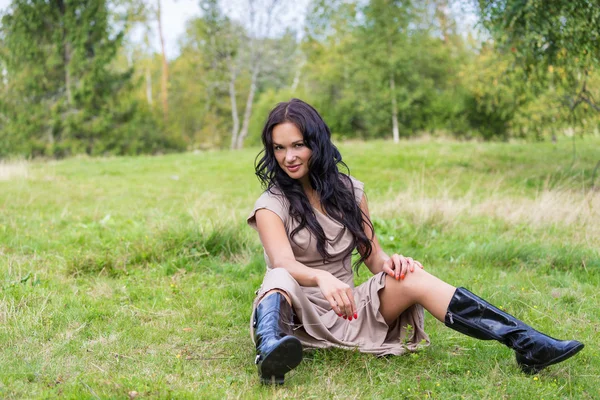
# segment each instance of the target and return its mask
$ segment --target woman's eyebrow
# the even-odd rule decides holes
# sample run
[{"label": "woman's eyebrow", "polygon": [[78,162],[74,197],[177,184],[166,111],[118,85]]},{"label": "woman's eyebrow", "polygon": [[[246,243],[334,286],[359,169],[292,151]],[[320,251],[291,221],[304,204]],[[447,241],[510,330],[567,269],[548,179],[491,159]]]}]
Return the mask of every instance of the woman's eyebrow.
[{"label": "woman's eyebrow", "polygon": [[[293,144],[300,143],[300,142],[304,142],[304,140],[302,139],[298,140],[295,141],[291,143]],[[281,144],[274,142],[273,141],[273,145],[276,146],[282,146]]]}]

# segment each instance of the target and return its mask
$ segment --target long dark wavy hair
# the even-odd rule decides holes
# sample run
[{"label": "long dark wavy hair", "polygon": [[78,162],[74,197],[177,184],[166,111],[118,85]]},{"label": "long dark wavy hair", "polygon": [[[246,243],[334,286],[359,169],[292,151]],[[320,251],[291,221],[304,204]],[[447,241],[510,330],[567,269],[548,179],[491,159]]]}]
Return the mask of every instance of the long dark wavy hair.
[{"label": "long dark wavy hair", "polygon": [[[326,249],[327,238],[299,181],[292,178],[280,167],[275,157],[272,136],[273,129],[276,125],[287,122],[294,124],[302,133],[305,145],[313,152],[308,164],[310,184],[319,196],[321,206],[328,215],[351,232],[353,237],[353,245],[349,247],[349,252],[358,247],[360,257],[354,264],[355,271],[372,253],[372,238],[368,238],[363,229],[363,223],[367,224],[374,233],[372,224],[355,200],[354,188],[349,177],[349,168],[342,160],[342,156],[331,140],[330,130],[319,114],[313,107],[299,99],[293,99],[288,102],[279,103],[270,113],[262,132],[262,141],[264,148],[255,159],[255,172],[265,189],[271,191],[275,187],[279,189],[289,201],[289,215],[299,223],[290,235],[291,240],[302,229],[307,228],[317,240],[317,248],[325,263],[330,257]],[[340,165],[348,172],[344,174],[338,170]]]}]

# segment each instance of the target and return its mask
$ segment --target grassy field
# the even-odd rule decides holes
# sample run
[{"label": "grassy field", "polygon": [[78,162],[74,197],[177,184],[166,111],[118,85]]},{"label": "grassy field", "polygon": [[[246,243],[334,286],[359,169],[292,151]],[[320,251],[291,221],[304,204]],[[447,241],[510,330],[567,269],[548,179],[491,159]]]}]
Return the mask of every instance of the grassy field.
[{"label": "grassy field", "polygon": [[[282,398],[585,399],[600,398],[600,297],[600,191],[590,191],[594,166],[600,157],[600,138],[578,139],[577,157],[573,159],[571,142],[523,144],[496,143],[406,142],[396,145],[389,142],[349,143],[340,146],[353,175],[365,183],[375,227],[384,248],[420,259],[426,268],[454,285],[465,286],[554,337],[580,339],[587,347],[575,358],[530,377],[519,372],[512,351],[494,342],[476,341],[448,329],[427,314],[425,327],[433,343],[422,351],[405,356],[381,358],[349,351],[319,351],[307,353],[304,362],[290,374],[284,387],[261,387],[253,364],[254,350],[248,330],[252,299],[265,271],[258,237],[244,222],[261,190],[251,167],[258,149],[130,158],[76,158],[57,162],[0,164],[0,398]],[[370,273],[363,267],[355,283],[365,282]]]}]

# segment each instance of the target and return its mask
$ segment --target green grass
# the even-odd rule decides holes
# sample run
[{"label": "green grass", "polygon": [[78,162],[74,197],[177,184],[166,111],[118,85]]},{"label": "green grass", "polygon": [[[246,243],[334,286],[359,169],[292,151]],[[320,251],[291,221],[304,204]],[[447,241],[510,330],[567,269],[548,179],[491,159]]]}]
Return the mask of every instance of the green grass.
[{"label": "green grass", "polygon": [[[590,192],[592,171],[600,155],[600,139],[589,137],[578,141],[577,159],[572,158],[571,142],[523,144],[519,143],[390,142],[347,143],[339,146],[353,175],[365,183],[375,227],[384,248],[420,259],[428,270],[455,285],[465,286],[554,337],[580,339],[587,347],[577,357],[532,377],[520,373],[510,350],[494,342],[477,341],[453,332],[427,314],[426,327],[433,344],[420,352],[404,356],[380,358],[343,350],[309,352],[282,388],[261,387],[253,364],[254,350],[248,330],[252,299],[265,271],[258,237],[244,222],[261,190],[251,168],[258,149],[149,157],[92,159],[76,158],[60,161],[0,165],[0,379],[0,398],[127,398],[134,390],[140,398],[500,398],[589,399],[600,397],[600,353],[598,346],[600,311],[600,192]],[[370,275],[364,266],[355,283],[364,282]]]}]

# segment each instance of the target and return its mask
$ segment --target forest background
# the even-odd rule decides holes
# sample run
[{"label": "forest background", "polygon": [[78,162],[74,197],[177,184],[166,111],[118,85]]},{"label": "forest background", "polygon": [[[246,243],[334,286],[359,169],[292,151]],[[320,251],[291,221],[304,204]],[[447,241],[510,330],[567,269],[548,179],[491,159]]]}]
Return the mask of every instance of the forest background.
[{"label": "forest background", "polygon": [[[325,117],[336,139],[404,138],[427,135],[490,139],[556,140],[557,135],[599,135],[600,108],[595,102],[600,90],[598,8],[594,1],[530,2],[447,0],[409,1],[375,0],[308,1],[302,23],[290,23],[290,13],[298,13],[297,5],[285,0],[200,0],[201,14],[188,19],[176,56],[168,58],[161,18],[161,1],[113,0],[42,1],[14,0],[2,13],[0,34],[0,157],[63,157],[76,154],[113,155],[172,152],[214,148],[240,148],[258,143],[264,119],[276,102],[298,97],[314,105]],[[151,44],[152,37],[158,37],[163,45],[158,52]]]}]

